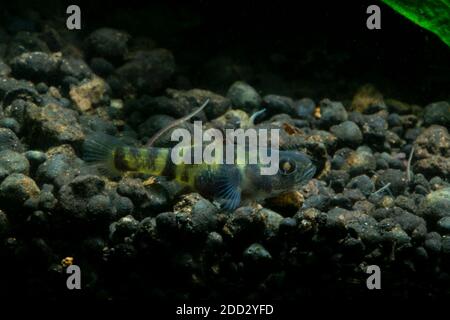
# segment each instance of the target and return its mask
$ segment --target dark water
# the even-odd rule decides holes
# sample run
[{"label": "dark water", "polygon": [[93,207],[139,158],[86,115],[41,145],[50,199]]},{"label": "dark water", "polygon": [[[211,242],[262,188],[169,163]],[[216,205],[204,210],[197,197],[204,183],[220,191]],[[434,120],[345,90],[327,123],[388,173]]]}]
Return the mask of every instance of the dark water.
[{"label": "dark water", "polygon": [[[310,1],[294,4],[289,1],[177,1],[169,0],[144,3],[139,1],[111,2],[107,5],[102,2],[82,1],[83,26],[80,33],[86,34],[99,27],[108,26],[127,31],[133,35],[150,36],[160,47],[169,48],[175,55],[179,71],[187,75],[195,87],[216,88],[224,92],[232,80],[244,79],[264,92],[275,92],[299,98],[306,96],[317,98],[327,96],[339,99],[350,99],[355,90],[362,84],[371,83],[381,90],[385,96],[420,105],[435,101],[448,99],[450,83],[448,75],[450,70],[449,48],[436,36],[411,22],[380,1],[375,2],[381,9],[382,30],[367,30],[366,25],[366,8],[373,2],[361,1],[345,4],[332,1]],[[9,5],[15,9],[9,10],[21,16],[26,8],[38,8],[44,18],[57,17],[63,19],[65,6],[58,1],[27,4],[20,2]],[[222,59],[222,64],[235,64],[235,70],[228,76],[212,74],[204,63],[216,59]]]}]

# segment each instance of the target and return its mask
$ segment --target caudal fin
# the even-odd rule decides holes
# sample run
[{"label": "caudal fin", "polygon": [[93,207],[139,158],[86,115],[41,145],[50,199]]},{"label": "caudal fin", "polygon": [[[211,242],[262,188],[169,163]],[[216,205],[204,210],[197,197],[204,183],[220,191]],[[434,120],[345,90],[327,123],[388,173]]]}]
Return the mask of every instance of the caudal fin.
[{"label": "caudal fin", "polygon": [[114,155],[117,148],[122,146],[125,144],[117,138],[106,134],[100,133],[94,133],[86,138],[83,144],[83,160],[90,165],[96,168],[100,172],[105,175],[112,176],[120,176],[121,172],[115,168],[114,159]]}]

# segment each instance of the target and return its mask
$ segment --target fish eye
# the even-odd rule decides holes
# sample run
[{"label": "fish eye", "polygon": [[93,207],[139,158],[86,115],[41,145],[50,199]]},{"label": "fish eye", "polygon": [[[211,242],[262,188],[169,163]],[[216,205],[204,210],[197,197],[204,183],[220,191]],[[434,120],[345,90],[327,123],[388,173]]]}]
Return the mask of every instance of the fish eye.
[{"label": "fish eye", "polygon": [[279,165],[279,169],[282,174],[286,175],[290,174],[295,171],[296,167],[296,165],[294,161],[287,159],[281,159]]}]

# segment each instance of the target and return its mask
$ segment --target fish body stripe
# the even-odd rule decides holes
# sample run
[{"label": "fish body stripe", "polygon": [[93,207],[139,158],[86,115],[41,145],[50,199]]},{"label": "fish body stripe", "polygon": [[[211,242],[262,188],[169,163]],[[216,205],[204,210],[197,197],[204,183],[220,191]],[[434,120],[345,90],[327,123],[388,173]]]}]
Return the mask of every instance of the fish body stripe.
[{"label": "fish body stripe", "polygon": [[161,176],[164,175],[171,175],[172,167],[170,158],[169,149],[161,148],[148,148],[120,147],[115,149],[113,156],[115,168],[120,171],[132,171]]},{"label": "fish body stripe", "polygon": [[[171,153],[171,149],[163,148],[149,148],[119,147],[114,150],[113,156],[115,169],[123,172],[127,171],[131,171],[172,178],[183,184],[188,185],[197,189],[207,189],[211,188],[218,176],[223,175],[223,169],[226,167],[237,167],[241,176],[244,189],[251,189],[256,186],[267,192],[271,191],[271,177],[260,176],[260,168],[258,164],[247,165],[244,158],[239,159],[241,164],[228,165],[220,163],[220,155],[216,155],[215,159],[216,163],[208,164],[204,163],[200,164],[190,164],[182,163],[174,165],[170,157]],[[182,150],[183,153],[188,150]]]}]

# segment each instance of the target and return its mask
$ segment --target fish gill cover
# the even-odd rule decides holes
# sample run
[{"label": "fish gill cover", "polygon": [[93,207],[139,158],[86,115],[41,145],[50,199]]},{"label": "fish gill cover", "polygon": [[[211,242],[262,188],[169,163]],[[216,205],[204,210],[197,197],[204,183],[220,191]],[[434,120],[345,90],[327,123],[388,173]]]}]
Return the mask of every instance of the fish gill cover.
[{"label": "fish gill cover", "polygon": [[383,2],[387,4],[399,13],[420,26],[434,33],[445,43],[450,47],[450,0],[423,0],[419,1],[413,0],[383,0]]}]

